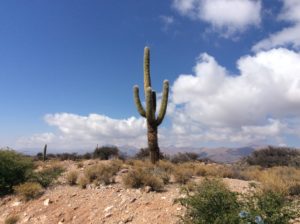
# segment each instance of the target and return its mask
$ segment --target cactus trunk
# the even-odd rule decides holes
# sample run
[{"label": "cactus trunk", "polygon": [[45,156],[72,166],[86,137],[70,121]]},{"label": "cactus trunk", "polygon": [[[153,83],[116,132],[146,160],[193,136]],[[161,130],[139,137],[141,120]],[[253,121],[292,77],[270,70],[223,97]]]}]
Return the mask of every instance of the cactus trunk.
[{"label": "cactus trunk", "polygon": [[47,155],[47,144],[45,144],[43,151],[43,160],[44,162],[47,158],[46,159]]},{"label": "cactus trunk", "polygon": [[149,123],[148,121],[147,128],[148,146],[150,153],[150,159],[153,164],[155,164],[159,159],[159,155],[160,153],[158,143],[158,139],[157,134],[158,134],[157,130],[157,126]]},{"label": "cactus trunk", "polygon": [[144,89],[146,101],[146,108],[145,110],[140,100],[139,94],[139,90],[138,86],[134,86],[134,99],[137,109],[141,116],[147,118],[147,125],[148,133],[147,131],[148,141],[148,148],[150,152],[150,160],[154,165],[159,159],[160,152],[158,144],[158,127],[162,122],[164,118],[166,112],[168,99],[169,85],[167,80],[164,81],[163,86],[163,91],[160,109],[157,118],[156,115],[156,92],[152,89],[151,85],[150,68],[150,49],[147,47],[145,47],[144,54]]}]

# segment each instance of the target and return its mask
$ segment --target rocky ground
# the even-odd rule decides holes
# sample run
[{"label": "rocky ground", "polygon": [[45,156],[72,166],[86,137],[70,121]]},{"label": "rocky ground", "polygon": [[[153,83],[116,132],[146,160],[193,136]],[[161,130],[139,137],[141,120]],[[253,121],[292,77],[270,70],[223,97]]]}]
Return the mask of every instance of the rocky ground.
[{"label": "rocky ground", "polygon": [[[48,189],[40,198],[26,202],[22,202],[15,196],[10,196],[0,199],[0,223],[4,223],[4,220],[9,216],[15,215],[19,216],[19,223],[42,224],[62,224],[66,223],[79,224],[100,224],[104,223],[111,224],[120,224],[124,223],[139,224],[160,224],[164,223],[169,224],[174,224],[179,222],[179,216],[184,214],[185,210],[180,204],[173,201],[177,198],[184,197],[180,185],[174,184],[170,184],[165,187],[165,191],[159,193],[148,191],[148,189],[127,189],[122,185],[121,177],[125,173],[119,172],[116,179],[116,183],[111,185],[94,187],[89,185],[87,189],[82,189],[77,186],[69,186],[66,184],[60,184]],[[225,178],[224,180],[232,190],[240,192],[247,191],[249,182],[245,181]]]}]

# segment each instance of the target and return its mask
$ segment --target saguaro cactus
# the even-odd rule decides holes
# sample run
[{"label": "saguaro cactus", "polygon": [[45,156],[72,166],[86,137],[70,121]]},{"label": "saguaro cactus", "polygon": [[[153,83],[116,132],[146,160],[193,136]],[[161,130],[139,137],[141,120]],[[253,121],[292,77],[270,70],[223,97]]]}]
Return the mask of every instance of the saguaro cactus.
[{"label": "saguaro cactus", "polygon": [[47,153],[47,144],[45,144],[43,151],[43,161],[47,160],[46,159]]},{"label": "saguaro cactus", "polygon": [[167,108],[168,97],[169,89],[169,83],[166,79],[163,84],[163,92],[162,96],[161,105],[157,117],[156,114],[156,92],[152,89],[151,85],[150,70],[150,49],[147,47],[145,47],[144,52],[144,88],[146,103],[146,109],[144,109],[139,96],[139,89],[138,85],[134,86],[134,100],[138,111],[141,116],[147,118],[147,129],[148,143],[148,147],[150,151],[150,158],[152,163],[155,164],[159,159],[159,155],[160,153],[158,143],[158,127],[162,122],[164,118]]}]

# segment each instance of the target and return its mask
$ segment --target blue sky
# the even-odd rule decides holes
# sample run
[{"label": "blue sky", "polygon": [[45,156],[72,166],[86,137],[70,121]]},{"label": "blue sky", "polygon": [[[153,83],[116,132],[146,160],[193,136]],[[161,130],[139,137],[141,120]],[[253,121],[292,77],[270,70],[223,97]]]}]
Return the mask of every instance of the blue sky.
[{"label": "blue sky", "polygon": [[[2,107],[0,114],[0,140],[2,146],[10,146],[20,150],[38,148],[47,143],[55,148],[61,148],[71,151],[76,148],[92,148],[96,143],[103,144],[130,145],[140,147],[145,145],[145,124],[136,111],[132,97],[132,88],[134,84],[143,85],[143,46],[151,47],[151,70],[154,89],[161,92],[163,79],[169,79],[171,86],[171,93],[168,115],[160,130],[161,145],[190,146],[239,146],[251,144],[281,144],[299,146],[298,132],[300,101],[296,96],[299,90],[300,69],[293,62],[299,62],[300,28],[300,19],[297,12],[300,7],[299,1],[287,0],[261,1],[257,0],[174,0],[164,1],[116,0],[104,1],[55,0],[29,1],[0,1],[0,79],[1,85],[0,100]],[[282,72],[271,72],[280,62],[292,65],[293,69],[289,66]],[[273,88],[267,88],[261,83],[270,83],[275,82]],[[277,102],[272,104],[270,98],[277,96]],[[258,77],[270,77],[257,83]],[[215,88],[213,92],[204,90],[210,87]],[[246,71],[254,71],[250,78]],[[241,77],[231,82],[232,77]],[[283,81],[284,87],[280,87]]]}]

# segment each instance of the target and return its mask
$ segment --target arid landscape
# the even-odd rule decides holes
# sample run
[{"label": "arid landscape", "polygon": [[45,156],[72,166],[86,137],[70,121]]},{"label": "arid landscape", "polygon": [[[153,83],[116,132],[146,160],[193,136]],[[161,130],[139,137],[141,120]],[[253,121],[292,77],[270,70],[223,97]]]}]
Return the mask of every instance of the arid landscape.
[{"label": "arid landscape", "polygon": [[[254,191],[268,191],[272,190],[280,193],[294,202],[298,203],[300,192],[300,169],[286,166],[265,168],[238,163],[234,164],[220,164],[209,161],[204,162],[191,157],[193,153],[188,154],[180,153],[167,160],[163,159],[156,165],[152,165],[147,157],[143,157],[146,150],[142,150],[135,158],[123,161],[119,159],[104,160],[100,159],[80,159],[63,156],[42,161],[35,157],[34,168],[34,174],[29,180],[29,184],[35,182],[44,187],[37,188],[30,186],[22,190],[15,188],[15,194],[3,196],[0,202],[0,223],[6,223],[59,224],[66,223],[119,223],[158,223],[182,223],[189,208],[179,201],[195,194],[197,186],[207,179],[217,179],[223,182],[230,191],[243,195],[246,195]],[[300,223],[300,217],[295,216],[293,223]],[[113,152],[110,147],[102,147],[97,152],[109,149]],[[16,222],[9,222],[9,218],[16,218]],[[282,162],[278,156],[276,162]],[[300,203],[295,208],[300,210]]]}]

